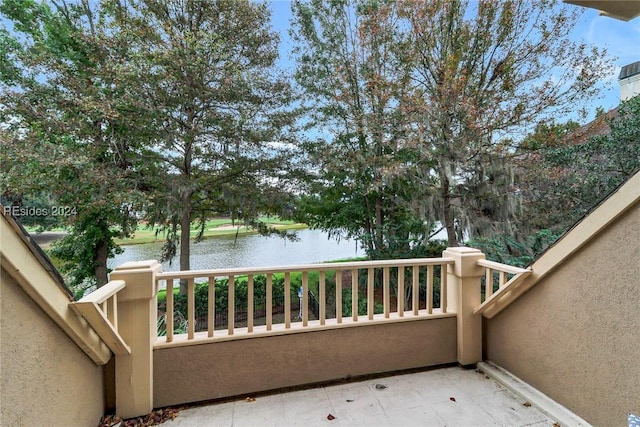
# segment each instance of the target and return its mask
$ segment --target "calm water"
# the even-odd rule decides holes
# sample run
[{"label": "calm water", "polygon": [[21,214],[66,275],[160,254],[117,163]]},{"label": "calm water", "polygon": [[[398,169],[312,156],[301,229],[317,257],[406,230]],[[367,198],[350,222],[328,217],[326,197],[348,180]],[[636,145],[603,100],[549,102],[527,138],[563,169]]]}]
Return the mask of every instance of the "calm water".
[{"label": "calm water", "polygon": [[[327,234],[318,230],[305,229],[297,231],[299,242],[286,241],[276,237],[266,237],[255,235],[239,236],[237,240],[232,237],[224,237],[210,238],[198,243],[191,243],[191,269],[209,269],[293,265],[320,262],[359,256],[363,256],[364,252],[357,247],[357,243],[352,240],[330,240]],[[113,268],[125,262],[158,259],[162,244],[158,243],[124,246],[124,252],[109,261],[109,267]],[[172,271],[179,270],[179,259],[178,255],[170,266],[167,262],[163,264],[163,271]]]}]

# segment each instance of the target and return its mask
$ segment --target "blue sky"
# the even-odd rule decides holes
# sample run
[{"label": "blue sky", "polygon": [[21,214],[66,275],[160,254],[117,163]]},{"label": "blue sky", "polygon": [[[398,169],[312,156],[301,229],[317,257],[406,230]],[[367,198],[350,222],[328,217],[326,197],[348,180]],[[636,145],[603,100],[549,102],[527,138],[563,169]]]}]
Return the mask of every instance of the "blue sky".
[{"label": "blue sky", "polygon": [[[607,111],[617,106],[620,99],[620,93],[617,80],[621,67],[640,60],[640,17],[628,22],[602,16],[596,10],[581,8],[584,12],[574,29],[574,41],[582,40],[588,45],[606,49],[613,58],[614,71],[607,82],[602,82],[601,98],[594,100],[592,106],[589,110],[589,119],[593,118],[595,109],[601,106]],[[273,28],[281,34],[281,64],[287,67],[294,66],[287,58],[291,45],[287,31],[289,27],[289,20],[291,16],[289,0],[273,0],[266,2],[271,6]]]},{"label": "blue sky", "polygon": [[[619,104],[620,94],[617,80],[621,67],[640,60],[640,17],[628,22],[618,20],[598,15],[598,11],[574,6],[567,6],[585,10],[573,32],[575,40],[582,40],[588,45],[607,48],[608,52],[613,56],[614,71],[607,82],[603,82],[600,98],[594,100],[592,106],[589,110],[589,119],[593,118],[595,109],[600,106],[607,110],[614,108]],[[280,48],[281,56],[280,64],[293,72],[294,63],[288,58],[291,47],[291,41],[288,35],[289,21],[291,17],[291,4],[289,0],[265,0],[272,10],[272,24],[274,29],[281,34],[281,44]],[[0,26],[10,27],[10,23],[3,19]]]}]

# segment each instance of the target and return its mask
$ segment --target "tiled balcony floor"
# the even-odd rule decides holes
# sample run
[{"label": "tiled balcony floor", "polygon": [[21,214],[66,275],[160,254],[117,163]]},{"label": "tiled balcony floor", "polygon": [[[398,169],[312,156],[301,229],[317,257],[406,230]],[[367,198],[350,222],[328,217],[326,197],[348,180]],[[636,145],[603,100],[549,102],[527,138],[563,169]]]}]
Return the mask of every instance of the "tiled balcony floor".
[{"label": "tiled balcony floor", "polygon": [[554,426],[554,421],[532,406],[528,405],[498,383],[479,372],[458,367],[452,367],[416,373],[406,374],[284,393],[256,397],[255,400],[245,399],[181,410],[175,419],[165,424],[171,427],[194,426],[231,426],[235,427],[300,426],[364,426],[465,426]]}]

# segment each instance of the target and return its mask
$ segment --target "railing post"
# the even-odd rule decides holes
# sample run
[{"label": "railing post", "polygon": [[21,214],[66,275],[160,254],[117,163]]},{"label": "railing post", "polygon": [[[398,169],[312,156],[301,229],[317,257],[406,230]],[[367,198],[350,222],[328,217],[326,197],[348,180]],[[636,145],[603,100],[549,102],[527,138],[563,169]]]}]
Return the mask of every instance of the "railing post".
[{"label": "railing post", "polygon": [[477,261],[486,258],[484,254],[476,249],[465,247],[449,247],[443,253],[443,257],[455,259],[455,263],[447,266],[447,276],[448,310],[457,312],[457,349],[458,363],[464,366],[473,364],[482,361],[482,316],[472,312],[481,304],[481,277],[484,273],[484,268],[478,266]]},{"label": "railing post", "polygon": [[127,283],[125,287],[118,295],[118,317],[119,333],[132,350],[131,355],[116,356],[115,364],[116,414],[124,419],[149,414],[153,408],[153,344],[157,338],[157,297],[156,274],[162,271],[161,265],[156,261],[142,261],[140,262],[127,262],[116,268],[111,274],[111,280],[123,280]]}]

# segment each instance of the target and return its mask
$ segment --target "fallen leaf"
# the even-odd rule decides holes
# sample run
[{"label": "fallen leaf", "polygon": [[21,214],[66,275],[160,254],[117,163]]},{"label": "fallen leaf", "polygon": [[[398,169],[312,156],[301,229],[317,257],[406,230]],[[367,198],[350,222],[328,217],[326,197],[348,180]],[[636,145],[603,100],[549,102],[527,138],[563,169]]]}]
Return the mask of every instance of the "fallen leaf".
[{"label": "fallen leaf", "polygon": [[530,402],[526,401],[528,402],[524,402],[523,405],[526,407],[530,407],[532,406]]},{"label": "fallen leaf", "polygon": [[247,397],[246,400],[248,402],[255,402],[256,399],[253,397]]},{"label": "fallen leaf", "polygon": [[558,422],[554,422],[553,427],[561,427],[561,426]]},{"label": "fallen leaf", "polygon": [[454,402],[456,402],[456,401],[455,397],[450,397],[449,399]]},{"label": "fallen leaf", "polygon": [[347,402],[354,402],[354,400],[352,399],[346,399]]},{"label": "fallen leaf", "polygon": [[328,421],[329,419],[330,421],[335,419],[336,417],[331,414],[330,413],[327,417]]},{"label": "fallen leaf", "polygon": [[387,388],[387,386],[383,384],[376,384],[375,387],[377,390],[383,390]]}]

